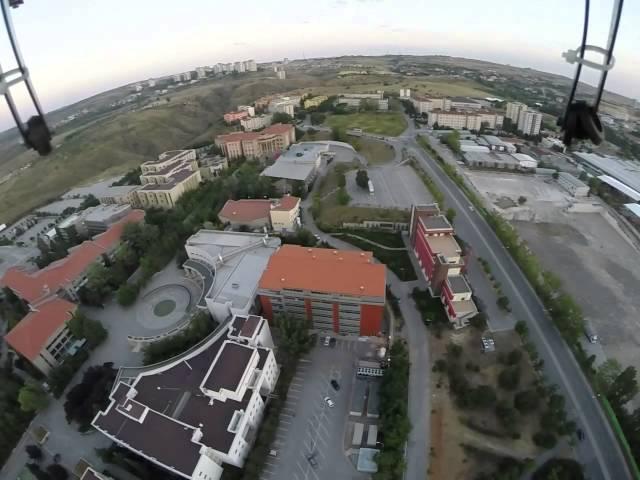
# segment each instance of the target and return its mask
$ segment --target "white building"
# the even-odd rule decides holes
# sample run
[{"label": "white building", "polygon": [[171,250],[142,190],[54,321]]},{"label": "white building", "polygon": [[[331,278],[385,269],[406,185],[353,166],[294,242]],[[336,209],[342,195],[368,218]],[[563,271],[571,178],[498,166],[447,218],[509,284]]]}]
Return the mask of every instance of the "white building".
[{"label": "white building", "polygon": [[148,87],[152,88],[156,86],[156,80],[154,79],[148,79],[147,82]]},{"label": "white building", "polygon": [[506,106],[506,112],[505,117],[511,120],[513,124],[517,124],[519,120],[520,112],[528,109],[527,105],[519,102],[508,102]]},{"label": "white building", "polygon": [[279,112],[286,113],[293,116],[295,110],[300,104],[300,96],[292,96],[290,97],[278,97],[271,101],[268,106],[268,111],[271,113],[275,113]]},{"label": "white building", "polygon": [[245,66],[245,70],[251,72],[256,72],[257,70],[257,65],[255,61],[256,60],[251,59],[244,62]]},{"label": "white building", "polygon": [[523,134],[534,136],[539,134],[542,122],[542,114],[538,112],[530,110],[524,110],[519,113],[518,123],[517,130]]},{"label": "white building", "polygon": [[197,67],[196,70],[196,75],[198,79],[202,79],[206,78],[207,74],[207,69],[206,71],[205,67]]},{"label": "white building", "polygon": [[270,257],[277,249],[281,243],[279,238],[256,233],[209,230],[204,229],[189,237],[184,247],[189,258],[183,265],[187,275],[197,280],[203,287],[202,294],[197,304],[199,308],[207,308],[216,321],[223,321],[231,315],[247,315],[256,309],[256,294],[259,280],[268,263]]},{"label": "white building", "polygon": [[240,72],[238,73],[243,73],[246,71],[245,64],[245,63],[240,61],[236,61],[233,65],[233,71]]},{"label": "white building", "polygon": [[503,123],[503,116],[495,112],[487,111],[453,111],[433,110],[428,112],[428,125],[432,127],[437,124],[440,127],[446,127],[456,129],[481,130],[483,123],[485,127],[492,128],[500,127]]},{"label": "white building", "polygon": [[557,180],[559,185],[569,192],[573,197],[584,197],[588,196],[589,192],[589,186],[584,183],[579,179],[569,173],[565,172],[559,172]]},{"label": "white building", "polygon": [[278,79],[282,80],[286,79],[286,71],[284,70],[278,70],[276,74]]},{"label": "white building", "polygon": [[239,120],[241,125],[245,131],[252,131],[261,129],[271,125],[272,119],[272,114],[266,114],[258,116],[252,117]]},{"label": "white building", "polygon": [[253,117],[254,115],[255,117],[255,109],[253,106],[247,105],[240,105],[237,107],[237,111],[244,111],[248,112],[249,116]]},{"label": "white building", "polygon": [[454,110],[480,110],[482,106],[481,104],[474,100],[466,97],[453,97],[449,99],[451,103],[450,104],[450,108]]},{"label": "white building", "polygon": [[402,88],[401,87],[399,95],[400,99],[410,99],[411,97],[411,90],[408,88],[404,89]]},{"label": "white building", "polygon": [[111,392],[109,405],[94,418],[92,425],[111,440],[163,468],[183,478],[194,480],[219,480],[225,463],[241,468],[244,464],[261,422],[265,406],[264,398],[273,392],[280,372],[273,351],[274,346],[268,323],[263,317],[251,315],[228,318],[202,343],[167,362],[144,368],[121,368],[117,383]]}]

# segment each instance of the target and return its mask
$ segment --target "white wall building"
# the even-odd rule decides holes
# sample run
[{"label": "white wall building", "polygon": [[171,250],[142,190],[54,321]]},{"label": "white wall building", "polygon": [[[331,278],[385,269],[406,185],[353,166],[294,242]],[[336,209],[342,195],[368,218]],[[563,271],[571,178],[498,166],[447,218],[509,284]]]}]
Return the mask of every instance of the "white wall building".
[{"label": "white wall building", "polygon": [[506,112],[505,117],[511,120],[515,125],[519,121],[520,111],[526,111],[528,107],[524,104],[519,102],[508,102],[506,106]]},{"label": "white wall building", "polygon": [[286,78],[286,71],[284,70],[278,70],[276,74],[277,78],[281,80],[287,79]]},{"label": "white wall building", "polygon": [[206,78],[207,74],[207,71],[205,67],[197,67],[196,70],[196,76],[198,79],[202,79]]},{"label": "white wall building", "polygon": [[271,125],[272,119],[272,114],[265,114],[263,115],[241,119],[240,122],[245,131],[249,131],[258,130],[267,126]]},{"label": "white wall building", "polygon": [[248,112],[249,116],[253,117],[254,115],[255,117],[255,109],[253,106],[247,105],[239,105],[237,108],[238,111],[244,111]]},{"label": "white wall building", "polygon": [[523,134],[534,136],[539,134],[540,132],[542,121],[542,114],[538,112],[530,110],[524,110],[519,113],[518,123],[517,130]]},{"label": "white wall building", "polygon": [[405,89],[401,88],[399,94],[400,99],[410,99],[411,97],[411,90],[408,88]]},{"label": "white wall building", "polygon": [[265,405],[263,398],[274,390],[279,373],[273,350],[274,346],[267,321],[262,316],[238,316],[225,320],[206,341],[167,362],[140,369],[122,368],[119,373],[118,381],[110,394],[110,402],[106,409],[98,413],[92,423],[95,428],[113,441],[161,467],[183,478],[195,480],[219,480],[225,463],[241,468],[244,464],[262,419]]},{"label": "white wall building", "polygon": [[199,308],[207,308],[216,320],[222,321],[232,315],[246,315],[252,312],[256,304],[256,294],[259,280],[268,263],[269,258],[281,244],[280,238],[254,233],[208,230],[204,229],[189,237],[184,247],[189,258],[183,265],[187,275],[197,280],[204,288],[198,303]]}]

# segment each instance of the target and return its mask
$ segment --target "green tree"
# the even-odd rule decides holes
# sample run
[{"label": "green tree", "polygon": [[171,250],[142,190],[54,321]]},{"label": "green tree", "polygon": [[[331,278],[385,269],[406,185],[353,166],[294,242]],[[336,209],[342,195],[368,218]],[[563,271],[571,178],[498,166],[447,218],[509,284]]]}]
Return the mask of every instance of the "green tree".
[{"label": "green tree", "polygon": [[487,315],[482,312],[480,312],[477,314],[469,320],[469,322],[472,327],[477,329],[481,331],[485,330],[487,326]]},{"label": "green tree", "polygon": [[52,480],[67,480],[69,477],[68,471],[61,465],[56,463],[49,465],[46,469]]},{"label": "green tree", "polygon": [[282,341],[281,348],[290,355],[296,357],[308,351],[312,347],[311,338],[308,332],[308,325],[306,321],[297,319],[287,314],[278,316],[274,319],[274,323],[278,330]]},{"label": "green tree", "polygon": [[332,130],[332,140],[336,141],[345,142],[347,141],[346,133],[341,129],[337,127],[333,127]]},{"label": "green tree", "polygon": [[67,326],[74,337],[78,339],[86,339],[87,345],[90,349],[93,349],[102,343],[106,339],[108,334],[106,330],[99,321],[95,320],[89,318],[81,312],[77,311],[72,315],[72,318],[67,322]]},{"label": "green tree", "polygon": [[523,414],[531,412],[537,409],[539,404],[540,398],[539,393],[534,389],[530,389],[526,390],[523,390],[517,393],[514,397],[514,407]]},{"label": "green tree", "polygon": [[520,378],[520,370],[518,366],[510,366],[501,371],[498,377],[498,383],[501,388],[512,391],[515,390],[518,386]]},{"label": "green tree", "polygon": [[282,112],[277,112],[273,114],[272,119],[272,123],[274,124],[278,123],[289,124],[293,124],[294,120],[292,116],[286,113]]},{"label": "green tree", "polygon": [[348,204],[351,199],[351,198],[346,191],[344,187],[342,187],[338,189],[337,198],[338,204],[343,206]]},{"label": "green tree", "polygon": [[495,404],[496,400],[496,394],[494,390],[491,386],[487,385],[481,385],[474,388],[469,391],[468,399],[468,403],[471,408],[487,408]]},{"label": "green tree", "polygon": [[447,219],[450,223],[453,223],[457,213],[455,209],[451,208],[448,208],[446,211],[445,215]]},{"label": "green tree", "polygon": [[559,173],[558,171],[554,171],[556,172],[552,173],[552,178],[557,180],[559,177]]},{"label": "green tree", "polygon": [[454,130],[447,134],[441,137],[441,142],[445,144],[455,153],[461,153],[460,140],[460,134],[458,130]]},{"label": "green tree", "polygon": [[339,171],[341,172],[337,172],[337,183],[338,187],[343,188],[346,186],[346,177],[344,173],[345,172]]},{"label": "green tree", "polygon": [[132,305],[136,301],[139,289],[137,284],[123,283],[117,291],[117,299],[118,303],[122,306],[128,306]]},{"label": "green tree", "polygon": [[356,183],[360,188],[364,189],[368,189],[368,186],[369,178],[366,170],[362,169],[361,169],[357,171],[355,179]]},{"label": "green tree", "polygon": [[503,295],[497,299],[496,303],[500,309],[501,308],[502,310],[509,311],[510,310],[509,303],[510,305],[509,298]]},{"label": "green tree", "polygon": [[619,361],[611,357],[599,366],[596,372],[595,382],[597,387],[606,394],[609,392],[615,380],[621,373],[623,369]]},{"label": "green tree", "polygon": [[556,445],[557,441],[556,437],[553,433],[545,431],[538,431],[533,436],[533,440],[535,444],[543,448],[547,449],[551,449]]},{"label": "green tree", "polygon": [[318,112],[312,112],[310,116],[310,120],[312,125],[319,125],[325,122],[326,116],[324,113]]},{"label": "green tree", "polygon": [[522,351],[518,349],[515,349],[510,352],[507,355],[506,359],[506,363],[509,365],[517,365],[520,361],[522,357]]},{"label": "green tree", "polygon": [[32,444],[25,446],[25,450],[29,458],[34,461],[37,462],[41,461],[43,457],[42,449],[37,445],[33,444]]},{"label": "green tree", "polygon": [[98,199],[93,195],[89,194],[83,201],[78,208],[78,210],[84,210],[90,207],[98,206],[100,203]]},{"label": "green tree", "polygon": [[534,480],[584,480],[585,478],[582,467],[579,463],[572,459],[558,458],[553,458],[549,460],[534,472],[532,478]]},{"label": "green tree", "polygon": [[638,392],[638,385],[636,377],[636,370],[634,366],[629,366],[622,371],[615,379],[612,383],[607,392],[607,397],[612,404],[621,407],[631,400]]},{"label": "green tree", "polygon": [[49,402],[49,398],[41,385],[31,381],[28,381],[20,390],[18,396],[18,401],[22,410],[26,412],[36,412],[45,408]]},{"label": "green tree", "polygon": [[515,326],[515,330],[521,338],[522,337],[526,337],[528,334],[528,327],[525,321],[520,320],[516,322]]}]

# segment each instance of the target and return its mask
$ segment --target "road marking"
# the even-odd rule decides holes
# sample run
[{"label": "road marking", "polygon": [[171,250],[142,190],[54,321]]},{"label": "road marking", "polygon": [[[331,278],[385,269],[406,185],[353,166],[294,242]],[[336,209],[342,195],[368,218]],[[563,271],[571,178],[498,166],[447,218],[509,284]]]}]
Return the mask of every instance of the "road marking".
[{"label": "road marking", "polygon": [[[446,182],[440,181],[441,185],[447,192],[475,232],[481,238],[507,282],[510,284],[515,295],[519,300],[521,305],[528,315],[529,323],[533,324],[536,331],[545,347],[565,385],[565,389],[573,404],[574,410],[577,414],[587,432],[589,439],[594,439],[593,433],[580,408],[579,403],[561,366],[553,350],[549,344],[533,314],[526,303],[519,290],[497,256],[493,248],[471,218],[466,205],[462,205],[456,196],[452,194],[450,189]],[[604,475],[608,479],[612,478],[606,465],[599,444],[590,441]],[[597,408],[605,424],[605,430],[609,431],[608,424],[599,405]],[[525,283],[531,290],[532,288],[524,275],[516,264],[517,271],[524,277]],[[569,356],[576,365],[575,357],[570,351]],[[539,305],[541,303],[534,291],[534,297]],[[432,168],[428,161],[421,157],[431,170]],[[578,367],[579,375],[583,375],[578,365]],[[563,345],[568,349],[563,339],[562,341]],[[465,193],[460,193],[466,198]],[[510,255],[507,250],[506,255]],[[626,462],[625,469],[627,469]]]}]

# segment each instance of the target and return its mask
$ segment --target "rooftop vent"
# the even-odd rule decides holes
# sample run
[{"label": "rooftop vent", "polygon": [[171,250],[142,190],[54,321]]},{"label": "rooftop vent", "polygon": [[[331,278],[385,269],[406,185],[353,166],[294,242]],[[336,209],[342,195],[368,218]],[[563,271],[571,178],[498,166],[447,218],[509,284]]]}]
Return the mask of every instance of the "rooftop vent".
[{"label": "rooftop vent", "polygon": [[361,285],[360,288],[361,291],[364,291],[365,287]]},{"label": "rooftop vent", "polygon": [[240,287],[239,283],[232,283],[232,288],[234,289],[238,289]]}]

